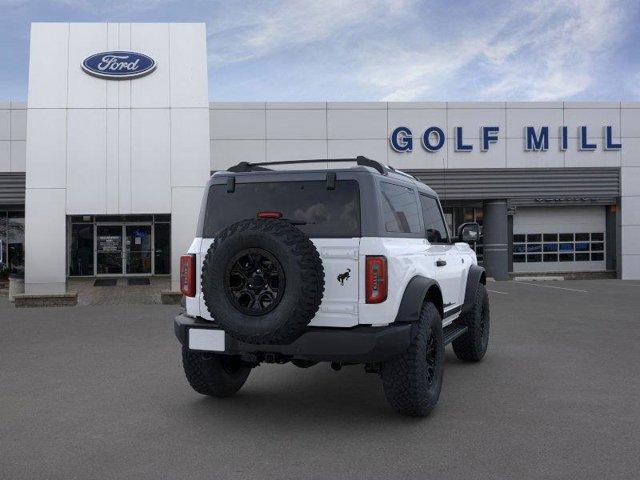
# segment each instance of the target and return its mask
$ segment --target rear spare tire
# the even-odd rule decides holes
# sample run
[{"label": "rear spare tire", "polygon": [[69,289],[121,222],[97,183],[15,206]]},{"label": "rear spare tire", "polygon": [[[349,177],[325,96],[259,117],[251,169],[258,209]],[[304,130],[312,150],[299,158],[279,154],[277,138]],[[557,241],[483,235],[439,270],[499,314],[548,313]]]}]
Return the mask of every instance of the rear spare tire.
[{"label": "rear spare tire", "polygon": [[324,272],[319,253],[309,238],[300,230],[286,221],[275,219],[250,219],[235,223],[222,231],[208,250],[202,269],[202,288],[205,303],[215,321],[221,325],[228,334],[240,341],[255,344],[288,344],[300,336],[319,308],[324,293]]}]

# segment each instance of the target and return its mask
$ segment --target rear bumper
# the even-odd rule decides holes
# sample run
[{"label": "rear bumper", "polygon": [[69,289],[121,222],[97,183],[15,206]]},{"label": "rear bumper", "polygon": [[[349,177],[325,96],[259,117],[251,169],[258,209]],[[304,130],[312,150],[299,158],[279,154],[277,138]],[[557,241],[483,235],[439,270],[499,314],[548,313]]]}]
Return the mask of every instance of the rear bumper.
[{"label": "rear bumper", "polygon": [[[307,331],[292,343],[287,345],[259,345],[240,342],[225,334],[225,351],[218,353],[232,354],[275,354],[292,359],[297,359],[351,363],[365,363],[383,361],[402,353],[409,347],[412,335],[412,323],[399,323],[384,327],[359,326],[348,328],[309,327]],[[212,322],[183,315],[174,318],[174,333],[182,345],[189,347],[189,330],[194,329],[203,329],[222,330],[219,326]]]}]

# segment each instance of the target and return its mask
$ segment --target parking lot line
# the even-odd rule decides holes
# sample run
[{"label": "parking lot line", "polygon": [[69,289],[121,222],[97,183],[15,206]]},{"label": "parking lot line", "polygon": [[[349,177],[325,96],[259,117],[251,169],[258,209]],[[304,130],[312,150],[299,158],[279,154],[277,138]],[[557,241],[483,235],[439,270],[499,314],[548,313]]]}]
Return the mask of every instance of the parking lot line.
[{"label": "parking lot line", "polygon": [[585,290],[568,288],[549,285],[545,285],[533,283],[519,281],[515,281],[514,283],[527,285],[544,288],[548,288],[564,290],[578,292],[585,293],[589,293],[589,292]]},{"label": "parking lot line", "polygon": [[507,295],[509,294],[507,292],[503,292],[494,290],[487,289],[488,293],[489,292],[500,294]]}]

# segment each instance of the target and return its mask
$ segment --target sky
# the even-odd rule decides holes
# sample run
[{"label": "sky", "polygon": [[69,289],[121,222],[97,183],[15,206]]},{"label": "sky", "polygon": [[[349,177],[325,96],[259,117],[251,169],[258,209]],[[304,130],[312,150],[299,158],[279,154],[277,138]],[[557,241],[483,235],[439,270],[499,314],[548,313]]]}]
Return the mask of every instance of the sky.
[{"label": "sky", "polygon": [[423,1],[403,0],[232,1],[114,0],[58,0],[46,1],[0,0],[0,100],[26,100],[28,75],[29,24],[33,21],[112,22],[205,22],[207,26],[209,91],[210,101],[465,101],[640,100],[640,1],[636,0]]}]

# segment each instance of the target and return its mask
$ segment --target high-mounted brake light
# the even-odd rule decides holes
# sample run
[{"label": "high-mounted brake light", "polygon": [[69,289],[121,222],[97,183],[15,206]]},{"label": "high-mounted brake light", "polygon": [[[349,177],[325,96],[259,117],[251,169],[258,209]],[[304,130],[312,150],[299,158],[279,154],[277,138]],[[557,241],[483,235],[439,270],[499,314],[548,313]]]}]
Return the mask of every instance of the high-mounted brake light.
[{"label": "high-mounted brake light", "polygon": [[261,211],[257,213],[257,217],[260,218],[267,218],[278,219],[282,217],[284,215],[280,212],[276,211]]},{"label": "high-mounted brake light", "polygon": [[196,256],[192,254],[188,255],[180,256],[180,287],[182,294],[188,297],[195,297],[196,291],[196,264],[195,260]]},{"label": "high-mounted brake light", "polygon": [[366,256],[366,303],[381,303],[386,300],[388,291],[388,280],[387,261],[385,256]]}]

